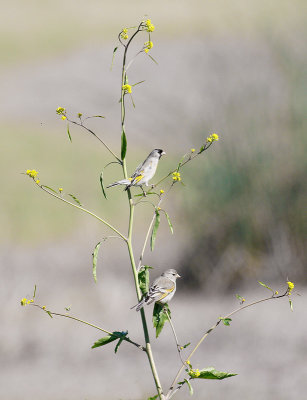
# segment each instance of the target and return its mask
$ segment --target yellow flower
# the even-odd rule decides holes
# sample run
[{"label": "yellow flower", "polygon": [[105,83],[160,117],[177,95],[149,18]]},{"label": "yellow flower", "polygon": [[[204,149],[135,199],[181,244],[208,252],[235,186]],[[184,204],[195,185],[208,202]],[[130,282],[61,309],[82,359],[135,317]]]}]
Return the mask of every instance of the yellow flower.
[{"label": "yellow flower", "polygon": [[61,120],[66,120],[67,117],[64,115],[63,114],[61,118],[63,119]]},{"label": "yellow flower", "polygon": [[58,189],[60,193],[63,191],[63,188],[61,187]]},{"label": "yellow flower", "polygon": [[126,28],[125,27],[122,31],[121,35],[120,35],[123,40],[124,38],[124,40],[128,39],[128,35],[127,32],[128,34],[128,29]]},{"label": "yellow flower", "polygon": [[157,207],[157,211],[160,211],[161,209],[161,207]]},{"label": "yellow flower", "polygon": [[78,113],[78,118],[81,118],[83,114],[82,113]]},{"label": "yellow flower", "polygon": [[39,184],[40,182],[40,180],[38,178],[36,181],[36,184]]},{"label": "yellow flower", "polygon": [[188,361],[187,359],[186,364],[190,365],[191,364],[189,360]]},{"label": "yellow flower", "polygon": [[274,294],[277,295],[280,293],[277,291],[276,290]]},{"label": "yellow flower", "polygon": [[39,173],[35,170],[29,170],[29,168],[26,172],[26,174],[30,177],[34,179],[37,175]]},{"label": "yellow flower", "polygon": [[160,191],[160,194],[163,194],[164,192],[164,190],[162,188]]},{"label": "yellow flower", "polygon": [[62,115],[66,113],[66,109],[62,107],[58,107],[56,110],[56,112],[58,115]]},{"label": "yellow flower", "polygon": [[128,31],[128,30],[129,29],[125,28],[121,31],[126,34]]},{"label": "yellow flower", "polygon": [[192,152],[190,153],[194,153],[195,151],[195,149],[193,147],[190,151]]},{"label": "yellow flower", "polygon": [[289,281],[287,281],[288,287],[288,295],[291,295],[291,293],[294,288],[294,283],[293,283]]},{"label": "yellow flower", "polygon": [[173,171],[172,176],[173,181],[181,181],[181,176],[179,172],[174,172]]},{"label": "yellow flower", "polygon": [[211,134],[208,138],[207,136],[206,142],[208,143],[211,143],[215,141],[218,141],[219,140],[219,136],[215,133]]},{"label": "yellow flower", "polygon": [[241,301],[243,303],[247,300],[244,298],[242,298]]},{"label": "yellow flower", "polygon": [[26,298],[22,298],[21,301],[21,306],[25,306],[27,303],[27,299]]},{"label": "yellow flower", "polygon": [[150,19],[148,19],[145,21],[146,27],[147,32],[153,32],[155,30],[155,26],[152,24]]},{"label": "yellow flower", "polygon": [[130,93],[132,92],[132,88],[131,85],[127,84],[126,84],[122,86],[122,88],[125,92],[126,93]]},{"label": "yellow flower", "polygon": [[199,369],[190,369],[189,372],[188,372],[191,378],[196,378],[200,376],[200,374]]},{"label": "yellow flower", "polygon": [[211,143],[212,142],[212,138],[211,137],[207,137],[206,140],[207,143]]},{"label": "yellow flower", "polygon": [[42,306],[42,309],[45,310],[46,308],[46,306]]},{"label": "yellow flower", "polygon": [[27,304],[30,304],[34,302],[34,301],[35,300],[31,299],[27,301]]},{"label": "yellow flower", "polygon": [[145,53],[148,53],[149,51],[148,47],[147,49],[146,47],[144,50]]}]

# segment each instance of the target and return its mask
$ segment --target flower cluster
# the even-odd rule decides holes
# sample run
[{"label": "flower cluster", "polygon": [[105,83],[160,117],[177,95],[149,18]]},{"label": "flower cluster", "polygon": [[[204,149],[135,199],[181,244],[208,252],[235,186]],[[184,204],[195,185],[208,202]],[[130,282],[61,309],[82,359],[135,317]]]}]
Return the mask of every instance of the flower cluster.
[{"label": "flower cluster", "polygon": [[294,288],[294,283],[293,283],[289,281],[287,282],[288,286],[288,295],[291,295],[292,291]]},{"label": "flower cluster", "polygon": [[147,32],[153,32],[155,30],[155,26],[152,24],[150,19],[147,19],[145,22]]},{"label": "flower cluster", "polygon": [[22,298],[20,304],[21,302],[21,306],[27,306],[25,305],[30,304],[34,302],[34,300],[32,299],[29,300],[25,298]]},{"label": "flower cluster", "polygon": [[127,84],[126,84],[122,86],[123,91],[126,93],[132,93],[132,89],[131,85]]},{"label": "flower cluster", "polygon": [[179,181],[181,181],[181,176],[179,172],[173,172],[172,174],[172,178],[174,182]]},{"label": "flower cluster", "polygon": [[188,374],[189,374],[191,378],[198,378],[200,376],[200,372],[199,369],[191,369],[193,368],[189,369]]},{"label": "flower cluster", "polygon": [[215,133],[211,134],[208,138],[207,136],[206,142],[208,143],[211,143],[215,141],[218,141],[219,140],[219,136]]},{"label": "flower cluster", "polygon": [[27,175],[34,180],[36,180],[34,181],[38,184],[41,182],[39,181],[41,180],[37,179],[36,178],[38,174],[38,172],[37,171],[33,169],[33,170],[28,169],[26,172],[26,176]]},{"label": "flower cluster", "polygon": [[128,29],[126,28],[125,27],[122,31],[121,35],[120,35],[122,39],[126,40],[128,39],[128,35],[127,32],[128,34]]},{"label": "flower cluster", "polygon": [[144,43],[144,52],[146,53],[150,52],[148,51],[153,47],[153,43],[152,41],[148,41]]},{"label": "flower cluster", "polygon": [[56,113],[59,115],[61,115],[61,117],[64,121],[67,117],[66,116],[66,109],[62,107],[58,107],[56,110]]}]

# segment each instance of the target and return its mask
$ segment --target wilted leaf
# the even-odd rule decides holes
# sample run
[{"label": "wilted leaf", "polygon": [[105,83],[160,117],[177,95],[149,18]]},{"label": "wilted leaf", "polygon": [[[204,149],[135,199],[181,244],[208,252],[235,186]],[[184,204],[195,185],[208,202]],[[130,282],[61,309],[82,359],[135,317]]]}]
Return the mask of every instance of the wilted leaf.
[{"label": "wilted leaf", "polygon": [[126,155],[127,147],[127,141],[124,129],[122,132],[121,141],[121,159],[124,160]]},{"label": "wilted leaf", "polygon": [[154,249],[155,243],[157,231],[159,227],[160,221],[160,215],[158,211],[156,209],[155,213],[156,215],[154,224],[151,236],[150,246],[152,252]]},{"label": "wilted leaf", "polygon": [[143,265],[138,273],[138,277],[139,285],[141,291],[143,295],[147,293],[149,289],[149,269],[152,269],[152,267],[145,265],[144,267]]},{"label": "wilted leaf", "polygon": [[183,380],[187,383],[191,397],[193,395],[194,391],[191,384],[189,380],[185,379]]},{"label": "wilted leaf", "polygon": [[93,267],[92,271],[95,282],[97,282],[97,278],[96,271],[98,255],[99,250],[101,243],[102,242],[98,242],[95,247],[94,251],[92,255],[93,257]]},{"label": "wilted leaf", "polygon": [[76,196],[72,194],[67,194],[71,197],[72,197],[73,200],[80,206],[81,206],[81,203]]},{"label": "wilted leaf", "polygon": [[100,339],[96,342],[95,342],[91,348],[95,348],[103,346],[114,341],[118,339],[124,338],[127,334],[129,332],[119,332],[115,331],[110,335],[108,335]]},{"label": "wilted leaf", "polygon": [[103,170],[100,175],[100,183],[103,194],[105,198],[106,200],[107,198],[104,186],[103,179]]},{"label": "wilted leaf", "polygon": [[260,281],[257,282],[262,286],[266,288],[274,293],[274,290],[262,282]]},{"label": "wilted leaf", "polygon": [[70,141],[72,142],[72,138],[71,137],[69,128],[69,124],[67,124],[67,133]]},{"label": "wilted leaf", "polygon": [[196,379],[216,379],[220,380],[234,376],[238,375],[233,373],[228,373],[215,370],[215,368],[213,367],[209,367],[201,370],[199,370],[200,374]]},{"label": "wilted leaf", "polygon": [[156,338],[158,337],[161,332],[166,321],[168,321],[168,317],[166,313],[165,311],[164,313],[164,308],[166,308],[171,319],[171,313],[169,308],[167,304],[163,305],[159,303],[155,303],[153,311],[153,325],[156,329]]}]

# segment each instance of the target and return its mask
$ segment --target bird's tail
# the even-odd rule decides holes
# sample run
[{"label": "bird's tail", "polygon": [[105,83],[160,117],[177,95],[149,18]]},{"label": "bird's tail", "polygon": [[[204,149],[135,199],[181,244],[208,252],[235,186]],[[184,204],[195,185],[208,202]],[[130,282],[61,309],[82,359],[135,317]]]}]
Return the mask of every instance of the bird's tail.
[{"label": "bird's tail", "polygon": [[136,306],[131,307],[131,309],[136,308],[136,311],[138,311],[142,308],[144,307],[146,297],[144,297],[140,302],[135,305]]},{"label": "bird's tail", "polygon": [[128,185],[132,182],[131,181],[127,179],[122,179],[124,180],[117,181],[107,186],[107,188],[108,188],[119,185]]}]

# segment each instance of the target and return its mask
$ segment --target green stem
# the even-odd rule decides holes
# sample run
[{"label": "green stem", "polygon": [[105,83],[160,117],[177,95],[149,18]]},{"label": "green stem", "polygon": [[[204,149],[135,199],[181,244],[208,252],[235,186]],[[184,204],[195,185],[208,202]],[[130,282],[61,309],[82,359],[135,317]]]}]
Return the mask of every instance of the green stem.
[{"label": "green stem", "polygon": [[38,187],[50,195],[74,207],[92,216],[97,219],[101,222],[107,226],[116,233],[125,241],[127,242],[127,238],[122,234],[113,226],[106,221],[99,217],[95,214],[90,211],[67,200],[62,197],[57,195],[58,194],[53,193],[48,190],[42,185],[36,184]]}]

